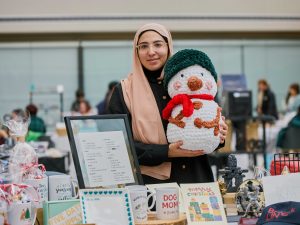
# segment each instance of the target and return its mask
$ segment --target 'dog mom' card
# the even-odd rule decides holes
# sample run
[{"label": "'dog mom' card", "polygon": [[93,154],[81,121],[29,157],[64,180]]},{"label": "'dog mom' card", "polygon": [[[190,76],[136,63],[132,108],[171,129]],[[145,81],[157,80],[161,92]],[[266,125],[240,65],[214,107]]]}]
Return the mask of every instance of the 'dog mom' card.
[{"label": "'dog mom' card", "polygon": [[226,217],[223,205],[222,199],[218,185],[215,181],[214,183],[208,183],[186,184],[180,184],[181,188],[183,197],[186,214],[189,225],[203,224],[212,225],[226,225],[227,223]]}]

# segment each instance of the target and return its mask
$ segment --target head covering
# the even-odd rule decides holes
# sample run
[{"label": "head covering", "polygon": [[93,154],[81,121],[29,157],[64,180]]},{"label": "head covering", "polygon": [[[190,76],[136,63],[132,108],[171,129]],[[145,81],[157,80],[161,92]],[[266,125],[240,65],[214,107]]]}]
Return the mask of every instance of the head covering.
[{"label": "head covering", "polygon": [[217,74],[213,65],[209,57],[203,52],[198,50],[190,49],[185,49],[180,51],[179,51],[170,58],[166,64],[164,71],[164,85],[166,89],[168,84],[168,83],[174,75],[178,73],[181,70],[194,65],[199,65],[204,68],[208,70],[211,73],[217,83]]},{"label": "head covering", "polygon": [[300,218],[300,202],[296,202],[290,201],[288,202],[282,202],[270,205],[263,210],[262,214],[257,222],[257,225],[263,225],[261,224],[270,225],[288,225],[299,224]]},{"label": "head covering", "polygon": [[[172,38],[170,32],[162,25],[153,23],[149,23],[139,28],[135,35],[133,45],[133,66],[132,73],[128,75],[127,79],[121,81],[124,99],[127,107],[132,116],[132,128],[134,140],[149,144],[168,144],[166,137],[160,115],[152,90],[144,73],[142,65],[139,59],[136,47],[141,34],[146,31],[154,31],[167,38],[169,51],[169,56],[173,53],[173,47]],[[163,74],[162,74],[159,79],[163,79]],[[143,170],[141,167],[142,172],[143,174]]]}]

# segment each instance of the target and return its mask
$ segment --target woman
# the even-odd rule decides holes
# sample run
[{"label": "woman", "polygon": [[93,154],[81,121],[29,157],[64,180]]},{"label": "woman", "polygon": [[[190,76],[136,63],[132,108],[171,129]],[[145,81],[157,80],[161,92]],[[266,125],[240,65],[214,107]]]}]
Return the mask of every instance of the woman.
[{"label": "woman", "polygon": [[263,79],[262,79],[258,81],[258,104],[257,109],[258,115],[270,115],[278,119],[278,115],[277,111],[276,100],[275,95],[271,89],[267,81]]},{"label": "woman", "polygon": [[[116,86],[111,98],[108,110],[108,113],[123,114],[127,114],[131,123],[135,145],[143,178],[145,184],[169,182],[186,183],[209,182],[213,182],[213,177],[210,165],[207,156],[200,150],[196,151],[192,151],[181,149],[182,142],[168,144],[165,133],[167,126],[167,121],[161,118],[162,111],[170,99],[167,92],[164,88],[162,82],[164,65],[173,52],[173,48],[171,35],[167,29],[161,25],[152,23],[142,26],[137,32],[134,39],[133,72],[124,80],[120,84]],[[223,145],[227,131],[227,125],[224,123],[221,128],[221,141]]]},{"label": "woman", "polygon": [[295,101],[298,97],[299,99],[299,84],[295,83],[294,83],[290,85],[288,93],[286,97],[285,106],[285,108],[287,112],[294,111],[297,109],[294,107]]}]

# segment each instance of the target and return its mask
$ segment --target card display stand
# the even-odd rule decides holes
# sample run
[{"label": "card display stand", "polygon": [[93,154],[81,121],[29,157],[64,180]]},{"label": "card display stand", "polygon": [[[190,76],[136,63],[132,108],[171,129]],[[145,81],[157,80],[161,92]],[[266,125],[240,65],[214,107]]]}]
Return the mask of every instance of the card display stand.
[{"label": "card display stand", "polygon": [[158,220],[156,217],[156,213],[152,213],[152,212],[148,214],[148,221],[139,223],[135,223],[135,225],[187,225],[187,221],[186,216],[184,213],[181,213],[179,219],[175,220]]}]

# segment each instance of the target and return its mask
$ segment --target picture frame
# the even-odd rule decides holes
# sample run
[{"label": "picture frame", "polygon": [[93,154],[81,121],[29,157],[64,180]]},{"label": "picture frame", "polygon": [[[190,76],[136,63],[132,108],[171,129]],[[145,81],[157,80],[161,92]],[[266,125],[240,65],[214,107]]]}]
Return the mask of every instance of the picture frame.
[{"label": "picture frame", "polygon": [[75,168],[80,189],[103,187],[116,187],[119,185],[143,184],[142,178],[134,146],[130,125],[126,114],[110,114],[108,115],[84,116],[66,116],[64,119],[69,140]]},{"label": "picture frame", "polygon": [[134,217],[132,211],[128,190],[125,188],[118,188],[114,189],[89,189],[79,190],[79,196],[81,204],[82,212],[83,223],[90,223],[110,225],[118,224],[127,225],[134,225]]},{"label": "picture frame", "polygon": [[73,200],[53,201],[47,201],[43,203],[43,224],[46,225],[59,225],[78,224],[82,224],[82,212],[79,199],[71,199]]}]

